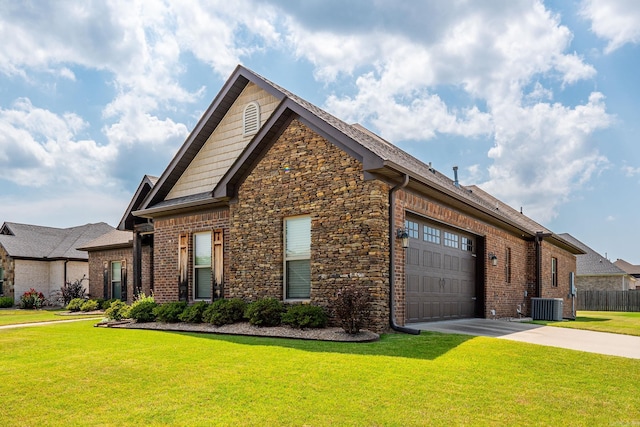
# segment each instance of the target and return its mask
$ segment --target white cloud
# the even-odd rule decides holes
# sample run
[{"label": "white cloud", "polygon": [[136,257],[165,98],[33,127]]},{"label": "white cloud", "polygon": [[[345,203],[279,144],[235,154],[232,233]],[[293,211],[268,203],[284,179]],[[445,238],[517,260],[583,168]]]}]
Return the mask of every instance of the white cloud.
[{"label": "white cloud", "polygon": [[114,158],[115,152],[113,148],[99,145],[94,141],[77,138],[87,125],[79,116],[69,113],[59,115],[50,111],[34,107],[29,99],[23,98],[16,101],[11,109],[0,109],[0,178],[25,186],[39,187],[52,183],[94,186],[110,181],[107,177],[106,166],[110,160]]},{"label": "white cloud", "polygon": [[[571,107],[553,103],[555,86],[564,87],[595,76],[595,68],[574,52],[567,52],[573,37],[571,31],[560,22],[560,17],[548,11],[540,1],[525,2],[471,3],[447,3],[443,17],[445,24],[428,29],[422,39],[419,33],[399,27],[387,28],[359,26],[357,31],[344,37],[323,28],[304,27],[300,24],[290,23],[288,41],[294,44],[297,53],[316,65],[316,73],[322,80],[331,81],[366,69],[357,77],[355,94],[347,96],[331,95],[326,102],[327,108],[340,117],[372,126],[390,141],[433,139],[442,134],[470,137],[494,138],[495,146],[486,153],[493,163],[489,168],[489,179],[483,186],[513,205],[527,204],[537,219],[547,220],[553,217],[558,206],[608,162],[606,158],[590,147],[590,136],[595,130],[607,127],[610,122],[601,94],[593,93],[587,103]],[[378,4],[377,14],[393,15],[393,8]],[[468,172],[477,178],[482,175],[477,167]]]},{"label": "white cloud", "polygon": [[548,221],[554,217],[558,206],[567,200],[571,193],[608,165],[608,160],[589,144],[590,135],[595,131],[607,127],[612,119],[607,115],[602,94],[592,93],[587,104],[572,108],[557,104],[540,103],[527,107],[519,107],[515,105],[502,105],[500,113],[495,115],[496,121],[495,145],[488,154],[494,162],[489,169],[490,179],[481,186],[486,190],[513,206],[524,205],[531,216],[539,221]]},{"label": "white cloud", "polygon": [[636,44],[640,42],[640,3],[636,0],[584,0],[582,4],[581,15],[585,18],[591,21],[591,30],[599,37],[609,41],[605,49],[605,53],[610,53],[628,43]]}]

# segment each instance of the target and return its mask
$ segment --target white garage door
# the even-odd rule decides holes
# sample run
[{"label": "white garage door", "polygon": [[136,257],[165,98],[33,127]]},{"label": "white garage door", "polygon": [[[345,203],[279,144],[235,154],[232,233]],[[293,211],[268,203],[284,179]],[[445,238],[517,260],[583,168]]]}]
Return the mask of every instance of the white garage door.
[{"label": "white garage door", "polygon": [[475,268],[476,260],[476,237],[453,229],[449,229],[441,225],[418,219],[408,219],[405,224],[410,236],[406,259],[406,280],[407,322],[419,322],[474,317],[476,305]]}]

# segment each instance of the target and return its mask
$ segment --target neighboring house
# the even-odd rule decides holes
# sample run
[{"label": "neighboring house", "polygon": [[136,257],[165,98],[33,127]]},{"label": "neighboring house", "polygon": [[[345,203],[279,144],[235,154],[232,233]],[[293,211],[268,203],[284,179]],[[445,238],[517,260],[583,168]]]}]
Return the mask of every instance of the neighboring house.
[{"label": "neighboring house", "polygon": [[586,254],[577,255],[577,269],[575,283],[577,290],[620,290],[624,291],[636,288],[636,278],[629,274],[601,255],[568,233],[560,234],[566,240],[572,243],[583,250]]},{"label": "neighboring house", "polygon": [[152,227],[146,219],[132,216],[131,212],[137,209],[155,184],[157,177],[145,175],[141,182],[116,230],[112,230],[104,235],[83,245],[79,250],[88,251],[89,267],[89,294],[92,298],[115,299],[132,302],[137,294],[141,292],[148,296],[153,290],[153,268],[152,264],[153,250]]},{"label": "neighboring house", "polygon": [[0,229],[0,288],[3,295],[10,296],[18,303],[22,295],[31,288],[43,293],[46,298],[54,297],[64,284],[88,277],[88,258],[86,253],[79,251],[75,248],[113,229],[106,223],[91,224],[63,229],[24,224],[5,222]]},{"label": "neighboring house", "polygon": [[209,301],[223,297],[239,297],[249,301],[268,296],[289,302],[307,302],[329,308],[339,288],[351,284],[371,294],[372,304],[370,330],[381,331],[423,321],[472,317],[514,317],[528,312],[531,297],[564,298],[564,317],[571,317],[569,278],[576,270],[575,255],[584,251],[475,187],[464,187],[359,125],[350,125],[239,65],[141,204],[139,190],[124,217],[145,226],[146,237],[152,246],[153,288],[156,301]]},{"label": "neighboring house", "polygon": [[636,278],[636,289],[640,289],[640,265],[633,265],[626,261],[621,259],[617,259],[614,263],[616,266],[635,278]]}]

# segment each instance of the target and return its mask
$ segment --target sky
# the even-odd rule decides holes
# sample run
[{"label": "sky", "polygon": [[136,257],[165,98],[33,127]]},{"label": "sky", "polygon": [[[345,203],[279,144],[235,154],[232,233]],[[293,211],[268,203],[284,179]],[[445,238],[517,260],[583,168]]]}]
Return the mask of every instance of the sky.
[{"label": "sky", "polygon": [[359,123],[452,178],[455,165],[462,185],[477,185],[557,233],[569,233],[607,258],[640,264],[640,251],[635,243],[640,236],[640,129],[640,2],[633,0],[447,0],[302,0],[164,0],[28,1],[0,0],[0,220],[63,228],[102,221],[117,226],[144,174],[160,176],[237,64],[241,64],[350,123]]}]

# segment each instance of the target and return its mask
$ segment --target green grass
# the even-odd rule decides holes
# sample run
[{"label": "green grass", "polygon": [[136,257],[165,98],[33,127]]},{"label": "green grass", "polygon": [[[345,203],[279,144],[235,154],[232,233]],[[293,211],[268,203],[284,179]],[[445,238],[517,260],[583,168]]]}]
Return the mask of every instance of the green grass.
[{"label": "green grass", "polygon": [[45,322],[75,319],[83,316],[95,318],[96,314],[90,315],[85,315],[81,314],[70,316],[62,316],[61,313],[66,311],[59,309],[24,310],[18,309],[0,309],[0,326],[5,325],[26,323]]},{"label": "green grass", "polygon": [[640,336],[640,312],[617,312],[595,311],[577,311],[576,321],[564,321],[560,322],[546,321],[536,321],[532,323],[568,328],[579,329],[630,335]]},{"label": "green grass", "polygon": [[390,334],[373,343],[340,343],[96,328],[88,321],[0,331],[0,397],[0,426],[93,425],[112,426],[141,425],[219,425],[248,426],[302,425],[325,426],[522,425],[634,425],[640,423],[640,361],[488,338],[425,333],[419,336]]}]

